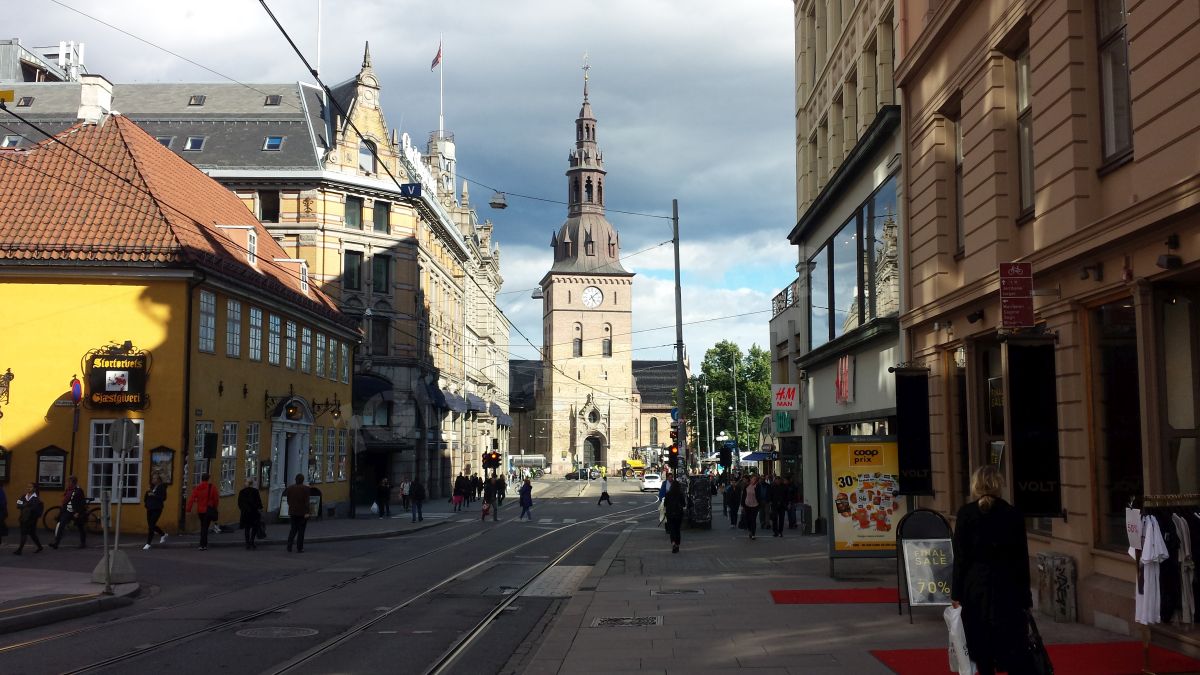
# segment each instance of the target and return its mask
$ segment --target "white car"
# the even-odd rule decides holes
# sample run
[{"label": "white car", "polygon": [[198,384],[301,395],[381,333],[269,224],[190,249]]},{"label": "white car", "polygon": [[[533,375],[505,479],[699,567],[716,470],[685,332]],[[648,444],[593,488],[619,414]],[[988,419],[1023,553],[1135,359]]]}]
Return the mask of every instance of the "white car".
[{"label": "white car", "polygon": [[648,473],[643,476],[641,483],[641,491],[652,490],[656,492],[660,489],[662,481],[660,475],[656,474]]}]

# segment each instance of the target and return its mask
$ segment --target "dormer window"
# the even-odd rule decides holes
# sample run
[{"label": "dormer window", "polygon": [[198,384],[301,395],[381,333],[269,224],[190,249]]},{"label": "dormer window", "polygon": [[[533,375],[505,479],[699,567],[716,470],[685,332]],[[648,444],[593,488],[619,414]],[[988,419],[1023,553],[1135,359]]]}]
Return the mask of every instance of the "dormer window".
[{"label": "dormer window", "polygon": [[15,148],[19,144],[21,136],[17,135],[5,135],[0,143],[0,148]]},{"label": "dormer window", "polygon": [[270,94],[272,95],[267,95],[264,102],[264,106],[277,106],[281,105],[282,96],[277,94]]},{"label": "dormer window", "polygon": [[373,143],[364,140],[360,142],[359,151],[359,168],[365,172],[370,173],[376,173],[376,168],[375,147]]},{"label": "dormer window", "polygon": [[193,95],[189,97],[188,106],[204,106],[206,99],[206,95]]},{"label": "dormer window", "polygon": [[183,150],[186,151],[202,151],[206,138],[203,136],[189,136],[186,141]]},{"label": "dormer window", "polygon": [[281,149],[284,138],[283,136],[267,136],[262,149],[265,151],[278,151]]},{"label": "dormer window", "polygon": [[15,107],[30,107],[34,101],[34,97],[30,96],[21,96],[18,100]]},{"label": "dormer window", "polygon": [[156,136],[154,139],[165,147],[170,148],[171,144],[173,140],[173,136]]},{"label": "dormer window", "polygon": [[302,292],[306,294],[309,292],[309,283],[308,266],[306,261],[302,261],[300,264],[300,284]]},{"label": "dormer window", "polygon": [[248,264],[255,265],[257,260],[257,233],[250,229],[247,233],[247,250],[246,252]]}]

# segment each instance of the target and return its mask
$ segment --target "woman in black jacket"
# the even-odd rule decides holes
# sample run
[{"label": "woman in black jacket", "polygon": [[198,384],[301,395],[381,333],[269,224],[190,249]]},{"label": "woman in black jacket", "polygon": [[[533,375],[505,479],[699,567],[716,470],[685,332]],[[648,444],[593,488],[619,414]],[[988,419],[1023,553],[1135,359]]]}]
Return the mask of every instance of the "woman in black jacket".
[{"label": "woman in black jacket", "polygon": [[146,542],[143,549],[148,551],[151,547],[152,540],[155,533],[160,536],[159,543],[164,544],[168,535],[158,526],[158,522],[164,509],[167,495],[167,489],[160,474],[156,472],[151,474],[150,487],[143,498],[146,511],[148,529]]},{"label": "woman in black jacket", "polygon": [[672,553],[678,553],[681,540],[681,527],[685,506],[685,497],[678,480],[672,480],[664,498],[664,510],[666,522],[666,527],[672,546]]},{"label": "woman in black jacket", "polygon": [[1027,542],[1024,519],[1017,509],[1000,497],[1005,481],[996,466],[986,465],[976,470],[971,479],[971,491],[976,500],[959,509],[953,540],[954,564],[951,596],[953,607],[961,607],[968,650],[981,675],[993,675],[998,666],[1013,675],[1031,672],[1026,646],[1027,612],[1032,606]]},{"label": "woman in black jacket", "polygon": [[243,530],[246,549],[256,549],[255,539],[258,532],[263,505],[260,492],[256,486],[254,479],[248,479],[247,484],[238,494],[238,505],[240,513],[240,525]]},{"label": "woman in black jacket", "polygon": [[41,552],[43,548],[37,534],[37,523],[44,510],[44,505],[38,493],[36,484],[29,482],[26,493],[15,501],[20,513],[19,517],[20,537],[18,548],[14,551],[14,555],[21,555],[27,539],[31,539],[37,547],[35,553]]}]

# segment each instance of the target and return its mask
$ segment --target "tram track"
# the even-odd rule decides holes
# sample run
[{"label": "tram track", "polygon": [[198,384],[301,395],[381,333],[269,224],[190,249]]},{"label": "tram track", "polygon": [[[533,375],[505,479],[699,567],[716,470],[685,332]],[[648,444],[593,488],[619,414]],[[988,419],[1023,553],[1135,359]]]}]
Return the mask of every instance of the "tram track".
[{"label": "tram track", "polygon": [[[647,504],[611,513],[559,526],[456,571],[405,600],[389,607],[377,615],[359,622],[326,641],[284,662],[268,668],[265,673],[288,673],[328,653],[385,619],[394,615],[418,600],[432,594],[459,578],[492,563],[525,547],[559,533],[607,519],[615,520],[585,534],[525,583],[522,589],[589,539],[612,525],[622,523],[634,512],[643,511],[650,514]],[[126,652],[63,671],[63,675],[74,675],[99,671],[133,661],[169,646],[175,646],[280,612],[306,601],[332,592],[475,540],[495,530],[488,529],[355,576],[236,617],[130,649]],[[487,617],[466,633],[437,662],[449,664],[478,634],[482,633],[493,618],[519,594],[519,590],[505,598]],[[89,631],[91,626],[4,648],[10,650],[29,647]],[[189,601],[170,608],[193,604],[199,601]],[[100,629],[116,622],[95,626]]]}]

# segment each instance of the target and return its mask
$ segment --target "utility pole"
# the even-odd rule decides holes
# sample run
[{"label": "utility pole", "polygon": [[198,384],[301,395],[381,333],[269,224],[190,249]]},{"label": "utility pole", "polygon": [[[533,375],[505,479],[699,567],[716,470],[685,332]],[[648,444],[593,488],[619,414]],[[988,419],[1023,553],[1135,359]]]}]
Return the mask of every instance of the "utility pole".
[{"label": "utility pole", "polygon": [[678,219],[678,199],[672,199],[672,218],[674,257],[677,367],[677,405],[679,412],[679,423],[678,434],[681,452],[686,467],[691,465],[691,453],[687,441],[687,417],[685,413],[686,391],[686,382],[684,362],[684,349],[682,323],[679,220]]}]

